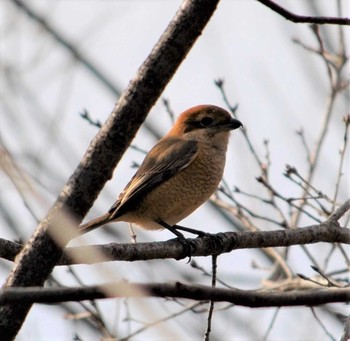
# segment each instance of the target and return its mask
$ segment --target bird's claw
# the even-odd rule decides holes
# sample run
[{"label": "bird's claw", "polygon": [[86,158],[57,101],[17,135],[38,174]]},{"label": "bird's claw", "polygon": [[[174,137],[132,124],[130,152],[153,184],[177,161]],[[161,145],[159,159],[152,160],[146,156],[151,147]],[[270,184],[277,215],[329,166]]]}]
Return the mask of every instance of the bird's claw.
[{"label": "bird's claw", "polygon": [[221,236],[220,238],[220,234],[216,234],[204,233],[206,234],[202,237],[206,237],[209,238],[212,245],[213,245],[215,249],[220,248],[220,252],[218,253],[222,253],[223,249],[223,241]]},{"label": "bird's claw", "polygon": [[178,239],[182,245],[183,247],[184,258],[188,257],[189,258],[187,264],[190,263],[192,256],[192,248],[191,244],[186,238],[182,237],[178,237]]}]

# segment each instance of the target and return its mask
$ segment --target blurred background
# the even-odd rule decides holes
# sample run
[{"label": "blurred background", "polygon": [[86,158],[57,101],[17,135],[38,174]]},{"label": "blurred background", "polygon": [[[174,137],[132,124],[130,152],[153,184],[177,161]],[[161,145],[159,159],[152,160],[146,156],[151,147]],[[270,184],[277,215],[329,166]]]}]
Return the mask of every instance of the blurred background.
[{"label": "blurred background", "polygon": [[[185,109],[198,104],[214,104],[227,108],[238,104],[237,116],[245,125],[246,135],[237,130],[232,134],[223,184],[211,202],[204,205],[181,224],[213,233],[236,230],[238,225],[245,230],[265,230],[314,224],[326,219],[325,211],[330,211],[349,197],[349,153],[344,147],[345,124],[342,117],[349,114],[349,67],[342,56],[348,54],[349,28],[323,24],[317,31],[308,25],[289,22],[255,0],[222,0],[210,22],[150,113],[146,121],[120,163],[86,218],[93,218],[108,210],[142,161],[145,154],[171,126],[174,118]],[[98,128],[80,116],[86,111],[93,121],[104,122],[123,91],[149,53],[180,6],[182,1],[120,1],[66,1],[30,0],[24,1],[0,1],[0,138],[2,159],[11,167],[0,173],[0,238],[25,242],[32,234],[38,222],[45,214],[78,164]],[[206,327],[207,305],[188,301],[153,299],[121,299],[57,305],[34,305],[17,340],[90,340],[108,338],[140,340],[201,339]],[[343,329],[342,316],[349,314],[349,307],[337,304],[314,308],[253,309],[217,303],[212,326],[212,340],[318,340],[339,339]],[[57,267],[47,285],[96,284],[119,278],[142,283],[180,281],[210,285],[211,258],[198,257],[192,266],[184,261],[167,260],[82,266]],[[239,250],[218,257],[218,278],[228,285],[243,289],[267,288],[269,281],[276,281],[284,276],[276,275],[276,264],[260,250]],[[291,283],[297,272],[311,278],[317,274],[309,267],[316,264],[326,272],[348,279],[349,251],[327,243],[301,247],[297,246],[273,251],[282,255],[292,274]],[[349,16],[349,2],[345,0],[285,0],[279,4],[297,14],[317,16]],[[128,224],[118,223],[87,234],[83,241],[93,244],[131,241]],[[287,199],[302,197],[308,183],[296,177],[294,182],[284,175],[287,164],[293,166],[304,179],[309,179],[316,190],[306,193],[312,202],[304,207],[307,215],[294,208]],[[155,241],[173,238],[170,232],[144,232],[135,228],[138,241]],[[5,280],[12,266],[11,262],[0,260],[0,282]],[[255,179],[263,175],[278,193],[280,198]],[[296,207],[302,203],[295,199]]]}]

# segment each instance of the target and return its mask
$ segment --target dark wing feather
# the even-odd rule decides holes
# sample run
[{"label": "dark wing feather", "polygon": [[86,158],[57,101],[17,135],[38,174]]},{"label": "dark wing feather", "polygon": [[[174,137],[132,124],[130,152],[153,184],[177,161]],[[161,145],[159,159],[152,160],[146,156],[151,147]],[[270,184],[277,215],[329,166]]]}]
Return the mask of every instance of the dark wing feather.
[{"label": "dark wing feather", "polygon": [[137,204],[144,196],[161,183],[167,180],[186,167],[196,158],[198,152],[197,141],[186,141],[176,138],[168,138],[161,141],[150,151],[133,177],[109,211],[111,215],[111,220],[116,218],[124,214],[128,211],[134,208]]}]

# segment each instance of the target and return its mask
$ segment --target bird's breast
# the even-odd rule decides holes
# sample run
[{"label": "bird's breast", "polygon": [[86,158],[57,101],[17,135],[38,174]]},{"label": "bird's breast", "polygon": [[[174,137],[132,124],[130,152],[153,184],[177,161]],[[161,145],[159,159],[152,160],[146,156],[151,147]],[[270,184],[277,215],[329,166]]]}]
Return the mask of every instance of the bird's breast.
[{"label": "bird's breast", "polygon": [[207,200],[217,188],[222,177],[225,164],[225,152],[217,149],[204,146],[199,149],[199,153],[193,162],[185,168],[181,170],[176,174],[153,189],[144,197],[133,211],[127,213],[124,217],[126,221],[133,222],[147,229],[159,229],[161,227],[153,222],[160,219],[164,221],[170,225],[174,225],[189,215]]}]

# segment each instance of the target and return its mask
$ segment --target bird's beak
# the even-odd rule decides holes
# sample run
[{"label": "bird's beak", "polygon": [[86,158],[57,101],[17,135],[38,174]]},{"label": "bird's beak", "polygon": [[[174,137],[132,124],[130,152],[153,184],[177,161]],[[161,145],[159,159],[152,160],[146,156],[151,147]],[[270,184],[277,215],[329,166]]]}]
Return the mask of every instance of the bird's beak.
[{"label": "bird's beak", "polygon": [[229,125],[228,123],[228,127],[230,130],[234,130],[238,128],[243,127],[243,125],[239,120],[232,118],[231,119]]}]

